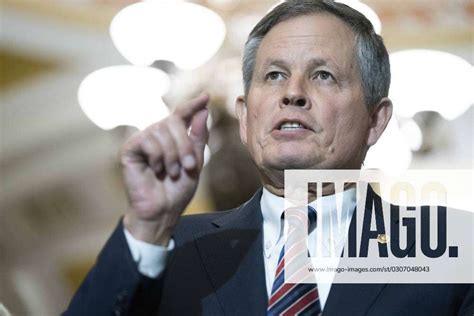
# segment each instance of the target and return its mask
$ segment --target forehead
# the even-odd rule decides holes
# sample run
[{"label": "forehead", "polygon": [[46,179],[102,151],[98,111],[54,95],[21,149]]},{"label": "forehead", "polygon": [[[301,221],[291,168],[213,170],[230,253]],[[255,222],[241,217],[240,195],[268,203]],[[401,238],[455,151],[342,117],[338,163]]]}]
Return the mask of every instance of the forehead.
[{"label": "forehead", "polygon": [[324,14],[311,14],[295,17],[279,23],[272,28],[265,36],[262,41],[257,57],[262,62],[268,58],[294,58],[300,60],[316,57],[330,59],[339,64],[344,63],[352,63],[355,57],[354,34],[350,27],[344,22],[334,15]]}]

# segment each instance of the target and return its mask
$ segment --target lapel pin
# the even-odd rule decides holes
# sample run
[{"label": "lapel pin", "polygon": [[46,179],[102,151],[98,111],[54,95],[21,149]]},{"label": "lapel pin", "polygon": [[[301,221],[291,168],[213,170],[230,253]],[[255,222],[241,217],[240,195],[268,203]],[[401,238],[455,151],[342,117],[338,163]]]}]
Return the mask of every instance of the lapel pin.
[{"label": "lapel pin", "polygon": [[390,240],[390,239],[389,235],[383,234],[378,234],[377,237],[377,241],[381,244],[385,244],[389,242]]}]

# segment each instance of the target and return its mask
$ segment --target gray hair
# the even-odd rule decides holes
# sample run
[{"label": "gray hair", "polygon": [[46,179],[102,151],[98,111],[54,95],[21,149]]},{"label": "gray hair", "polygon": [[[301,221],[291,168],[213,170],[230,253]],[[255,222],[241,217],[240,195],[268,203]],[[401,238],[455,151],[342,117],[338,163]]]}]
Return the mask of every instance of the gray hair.
[{"label": "gray hair", "polygon": [[362,82],[362,86],[366,104],[370,110],[384,97],[388,96],[390,81],[390,67],[388,54],[383,41],[382,37],[376,34],[370,21],[361,13],[343,4],[335,2],[331,0],[287,0],[277,6],[263,17],[250,33],[244,48],[242,71],[243,75],[245,97],[249,92],[255,65],[257,52],[264,37],[276,24],[295,17],[316,13],[331,14],[337,17],[350,26],[355,35],[355,39],[356,55]]}]

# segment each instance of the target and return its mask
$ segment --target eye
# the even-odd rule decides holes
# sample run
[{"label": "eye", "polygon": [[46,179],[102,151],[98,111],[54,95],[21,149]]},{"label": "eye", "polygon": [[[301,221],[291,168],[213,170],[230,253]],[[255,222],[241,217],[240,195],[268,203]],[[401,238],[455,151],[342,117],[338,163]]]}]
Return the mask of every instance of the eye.
[{"label": "eye", "polygon": [[318,79],[325,81],[334,80],[334,78],[332,74],[326,71],[319,71],[314,75],[314,79]]},{"label": "eye", "polygon": [[281,80],[285,78],[283,72],[273,71],[266,74],[265,78],[266,80],[275,81]]}]

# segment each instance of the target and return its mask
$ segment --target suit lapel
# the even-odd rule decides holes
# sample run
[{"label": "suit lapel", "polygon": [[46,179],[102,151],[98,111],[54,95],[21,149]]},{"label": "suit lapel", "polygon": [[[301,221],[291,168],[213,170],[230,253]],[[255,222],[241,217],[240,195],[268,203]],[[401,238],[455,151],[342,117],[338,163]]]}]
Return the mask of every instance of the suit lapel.
[{"label": "suit lapel", "polygon": [[226,314],[238,314],[257,315],[265,313],[267,305],[267,297],[263,256],[262,218],[260,204],[261,190],[259,190],[252,199],[235,211],[213,221],[216,228],[214,233],[201,238],[196,238],[196,244],[199,251],[205,268],[213,285],[219,301]]}]

